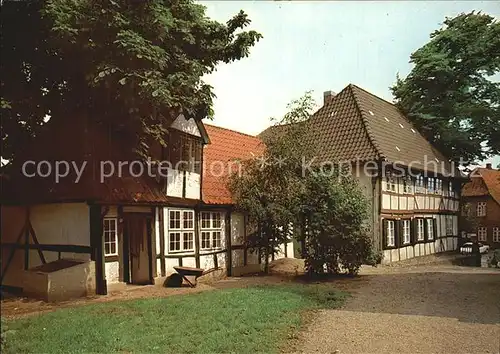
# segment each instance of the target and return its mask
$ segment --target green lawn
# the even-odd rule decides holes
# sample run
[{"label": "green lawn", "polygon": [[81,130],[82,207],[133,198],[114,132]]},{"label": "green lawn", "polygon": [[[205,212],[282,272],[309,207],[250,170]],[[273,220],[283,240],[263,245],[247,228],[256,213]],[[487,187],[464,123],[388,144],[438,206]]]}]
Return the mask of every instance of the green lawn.
[{"label": "green lawn", "polygon": [[267,286],[210,291],[190,295],[97,304],[60,310],[42,315],[7,322],[8,328],[5,353],[149,353],[248,353],[252,352],[269,353],[277,352],[290,333],[297,330],[301,323],[301,316],[304,310],[339,307],[347,295],[334,289],[332,284],[293,285]]}]

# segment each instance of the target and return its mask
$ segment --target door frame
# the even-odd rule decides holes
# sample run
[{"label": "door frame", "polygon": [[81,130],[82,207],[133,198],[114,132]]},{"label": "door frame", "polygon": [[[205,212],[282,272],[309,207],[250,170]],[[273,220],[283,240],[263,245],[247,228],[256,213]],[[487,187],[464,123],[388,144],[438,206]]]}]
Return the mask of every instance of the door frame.
[{"label": "door frame", "polygon": [[130,246],[130,237],[128,227],[128,217],[133,216],[137,217],[138,216],[142,217],[146,223],[146,239],[148,250],[147,249],[148,259],[148,284],[154,285],[153,264],[154,259],[153,256],[153,233],[154,229],[153,225],[154,221],[154,214],[143,212],[123,212],[123,221],[124,225],[123,232],[123,281],[128,284],[134,284],[133,282],[131,268],[132,270],[132,260]]}]

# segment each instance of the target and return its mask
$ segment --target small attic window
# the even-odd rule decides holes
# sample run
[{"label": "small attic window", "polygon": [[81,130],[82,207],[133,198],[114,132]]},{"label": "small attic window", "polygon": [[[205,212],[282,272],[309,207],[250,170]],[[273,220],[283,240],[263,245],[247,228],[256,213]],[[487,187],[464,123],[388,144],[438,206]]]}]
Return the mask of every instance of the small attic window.
[{"label": "small attic window", "polygon": [[400,122],[399,125],[401,128],[405,128],[404,127]]},{"label": "small attic window", "polygon": [[413,133],[417,133],[416,132],[412,127],[411,130]]},{"label": "small attic window", "polygon": [[374,116],[374,114],[370,109],[369,113],[370,115]]},{"label": "small attic window", "polygon": [[386,117],[383,118],[388,122],[389,122],[389,119]]},{"label": "small attic window", "polygon": [[399,151],[401,151],[399,147],[397,146],[396,145],[396,150]]}]

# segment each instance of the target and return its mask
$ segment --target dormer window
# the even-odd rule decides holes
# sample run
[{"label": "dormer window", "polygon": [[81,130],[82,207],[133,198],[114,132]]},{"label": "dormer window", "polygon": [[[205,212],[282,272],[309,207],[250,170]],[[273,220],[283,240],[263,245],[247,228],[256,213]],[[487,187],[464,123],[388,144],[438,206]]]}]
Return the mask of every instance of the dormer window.
[{"label": "dormer window", "polygon": [[201,173],[201,165],[202,143],[200,138],[174,130],[169,134],[168,145],[165,149],[167,159],[171,164],[173,169],[198,173]]},{"label": "dormer window", "polygon": [[427,185],[427,189],[428,193],[435,193],[436,189],[436,179],[432,177],[429,177],[428,180]]},{"label": "dormer window", "polygon": [[408,194],[412,194],[413,192],[413,181],[411,177],[410,176],[406,176],[402,178],[403,184],[403,193]]},{"label": "dormer window", "polygon": [[390,172],[388,172],[386,178],[386,191],[395,192],[396,192],[396,179],[394,178]]},{"label": "dormer window", "polygon": [[424,193],[425,191],[424,176],[420,174],[420,175],[417,176],[416,181],[416,192],[420,193]]},{"label": "dormer window", "polygon": [[443,181],[441,179],[437,178],[435,180],[435,193],[438,194],[442,194]]}]

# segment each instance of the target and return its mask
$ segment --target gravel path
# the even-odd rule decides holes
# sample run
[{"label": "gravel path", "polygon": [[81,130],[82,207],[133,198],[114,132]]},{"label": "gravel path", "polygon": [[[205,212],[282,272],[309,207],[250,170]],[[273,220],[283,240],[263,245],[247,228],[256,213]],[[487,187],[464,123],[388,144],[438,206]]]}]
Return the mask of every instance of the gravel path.
[{"label": "gravel path", "polygon": [[451,353],[455,354],[468,353],[500,353],[500,271],[494,270],[441,265],[407,268],[377,268],[362,270],[362,277],[368,280],[352,291],[354,296],[339,310],[321,310],[299,338],[297,348],[291,352],[308,353],[413,353]]}]

